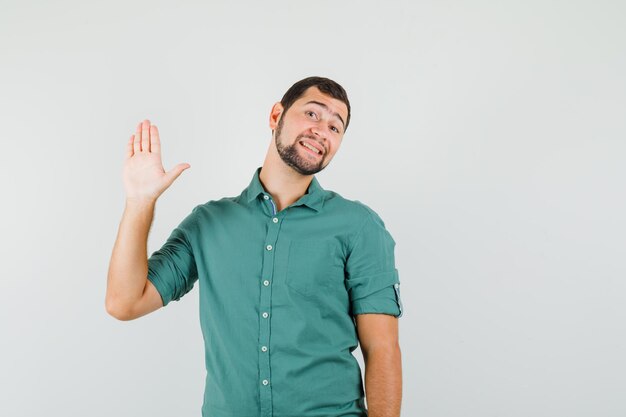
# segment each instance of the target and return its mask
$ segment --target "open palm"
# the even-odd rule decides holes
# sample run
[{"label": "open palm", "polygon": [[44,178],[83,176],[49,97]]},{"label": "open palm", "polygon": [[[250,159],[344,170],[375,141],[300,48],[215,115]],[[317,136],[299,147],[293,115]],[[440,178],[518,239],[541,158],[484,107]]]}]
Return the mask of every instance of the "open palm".
[{"label": "open palm", "polygon": [[138,124],[135,134],[131,136],[127,144],[126,155],[123,171],[123,180],[127,199],[154,201],[162,194],[185,169],[189,168],[190,164],[182,163],[177,165],[171,170],[166,172],[163,167],[161,155],[161,145],[157,126],[150,124],[148,119]]}]

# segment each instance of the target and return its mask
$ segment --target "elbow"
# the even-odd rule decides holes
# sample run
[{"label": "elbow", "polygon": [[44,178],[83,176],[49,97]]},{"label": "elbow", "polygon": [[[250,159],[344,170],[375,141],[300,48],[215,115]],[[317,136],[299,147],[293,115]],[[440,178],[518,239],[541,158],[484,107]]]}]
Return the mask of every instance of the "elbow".
[{"label": "elbow", "polygon": [[122,308],[109,298],[105,299],[105,308],[107,313],[111,316],[121,321],[129,321],[133,319],[133,318],[127,308]]}]

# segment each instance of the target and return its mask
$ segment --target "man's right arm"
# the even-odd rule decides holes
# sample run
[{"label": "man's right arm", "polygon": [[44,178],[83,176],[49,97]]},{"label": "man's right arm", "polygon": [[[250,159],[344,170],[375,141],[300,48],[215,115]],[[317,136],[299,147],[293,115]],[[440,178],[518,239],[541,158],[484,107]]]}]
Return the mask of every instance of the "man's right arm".
[{"label": "man's right arm", "polygon": [[150,124],[149,120],[145,120],[137,125],[136,131],[127,144],[123,176],[126,195],[126,204],[109,265],[105,303],[106,311],[118,320],[132,320],[154,311],[163,306],[163,301],[158,291],[148,279],[147,241],[157,199],[189,165],[185,163],[178,164],[171,170],[165,173],[161,159],[161,144],[157,127]]}]

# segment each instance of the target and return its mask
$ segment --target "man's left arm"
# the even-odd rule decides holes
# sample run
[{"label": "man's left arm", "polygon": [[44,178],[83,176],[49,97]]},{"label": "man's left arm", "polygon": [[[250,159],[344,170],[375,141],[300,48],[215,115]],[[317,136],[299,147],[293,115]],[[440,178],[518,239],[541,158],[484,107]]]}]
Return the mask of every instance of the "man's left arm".
[{"label": "man's left arm", "polygon": [[365,387],[368,413],[368,417],[400,417],[402,390],[402,377],[401,354],[398,337],[398,317],[386,314],[368,314],[356,314],[356,324],[359,341],[365,364]]}]

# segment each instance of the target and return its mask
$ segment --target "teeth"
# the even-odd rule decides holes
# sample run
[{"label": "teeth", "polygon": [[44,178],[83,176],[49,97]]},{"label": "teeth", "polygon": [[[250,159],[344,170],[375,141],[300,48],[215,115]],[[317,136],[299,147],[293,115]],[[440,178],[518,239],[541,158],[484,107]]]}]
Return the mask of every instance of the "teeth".
[{"label": "teeth", "polygon": [[311,146],[304,142],[301,142],[303,145],[304,146],[310,149],[319,154],[320,152],[319,150]]}]

